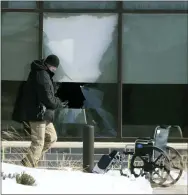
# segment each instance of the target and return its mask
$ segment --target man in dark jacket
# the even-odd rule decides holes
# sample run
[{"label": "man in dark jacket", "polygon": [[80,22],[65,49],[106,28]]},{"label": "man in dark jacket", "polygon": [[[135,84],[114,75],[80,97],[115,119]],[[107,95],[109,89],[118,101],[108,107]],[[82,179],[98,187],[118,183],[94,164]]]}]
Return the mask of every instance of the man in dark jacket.
[{"label": "man in dark jacket", "polygon": [[20,122],[26,122],[29,124],[31,131],[31,145],[26,156],[22,161],[23,166],[33,167],[37,166],[38,162],[40,158],[51,146],[57,139],[57,135],[53,123],[54,110],[58,108],[65,107],[66,103],[61,102],[60,99],[55,96],[55,92],[54,85],[52,78],[59,64],[59,60],[57,56],[53,55],[49,55],[45,60],[36,60],[32,62],[30,74],[19,95],[19,100],[17,100],[15,108],[13,114],[13,120]]}]

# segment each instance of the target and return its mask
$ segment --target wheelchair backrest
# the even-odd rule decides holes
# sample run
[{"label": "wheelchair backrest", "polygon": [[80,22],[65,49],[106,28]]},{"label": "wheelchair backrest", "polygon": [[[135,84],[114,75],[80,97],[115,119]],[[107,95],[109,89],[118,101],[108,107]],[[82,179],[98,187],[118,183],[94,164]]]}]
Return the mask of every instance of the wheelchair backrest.
[{"label": "wheelchair backrest", "polygon": [[168,142],[169,132],[169,128],[162,127],[158,126],[157,128],[156,126],[154,137],[154,145],[159,148],[165,151],[166,149],[167,144]]}]

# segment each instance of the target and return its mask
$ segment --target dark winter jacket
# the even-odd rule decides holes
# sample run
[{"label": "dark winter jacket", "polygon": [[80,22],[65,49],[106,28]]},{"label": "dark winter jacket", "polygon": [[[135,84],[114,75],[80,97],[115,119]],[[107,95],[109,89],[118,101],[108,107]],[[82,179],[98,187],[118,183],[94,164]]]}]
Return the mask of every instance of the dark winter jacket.
[{"label": "dark winter jacket", "polygon": [[43,64],[43,60],[36,60],[32,62],[31,66],[31,70],[28,79],[24,84],[20,86],[20,88],[15,105],[12,117],[12,119],[18,122],[23,122],[23,121],[27,122],[32,121],[41,121],[45,120],[49,121],[53,121],[53,116],[54,112],[53,111],[61,105],[61,102],[59,98],[55,97],[55,93],[54,84],[52,78],[54,75],[54,73],[50,72],[47,67]]}]

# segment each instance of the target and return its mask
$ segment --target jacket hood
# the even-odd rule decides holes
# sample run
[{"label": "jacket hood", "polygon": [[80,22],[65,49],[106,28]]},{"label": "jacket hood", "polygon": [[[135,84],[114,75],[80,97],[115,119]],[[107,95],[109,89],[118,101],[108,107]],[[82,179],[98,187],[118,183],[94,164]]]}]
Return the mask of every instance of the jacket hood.
[{"label": "jacket hood", "polygon": [[44,64],[44,60],[34,60],[31,64],[31,70],[38,71],[43,70],[47,70],[47,68]]},{"label": "jacket hood", "polygon": [[44,70],[48,72],[51,78],[52,77],[54,76],[54,73],[49,70],[47,66],[45,66],[43,58],[42,60],[34,60],[31,64],[31,71],[39,71]]}]

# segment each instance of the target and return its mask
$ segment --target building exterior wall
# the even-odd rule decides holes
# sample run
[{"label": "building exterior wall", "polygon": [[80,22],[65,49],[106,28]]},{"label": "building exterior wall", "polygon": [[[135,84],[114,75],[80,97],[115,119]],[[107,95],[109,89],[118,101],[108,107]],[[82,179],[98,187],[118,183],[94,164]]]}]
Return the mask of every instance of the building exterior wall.
[{"label": "building exterior wall", "polygon": [[[59,169],[63,168],[70,167],[81,169],[82,169],[82,161],[83,157],[82,155],[83,149],[81,148],[51,148],[40,160],[39,164],[39,168]],[[17,148],[7,147],[4,152],[3,162],[10,162],[19,165],[21,160],[26,152],[26,148]],[[100,148],[95,148],[94,153],[94,163],[97,163],[103,154],[109,154],[114,148]],[[184,164],[184,168],[186,169],[188,164],[188,150],[186,149],[178,149],[183,159]],[[118,148],[120,149],[115,148],[117,151],[121,151],[125,148]]]}]

